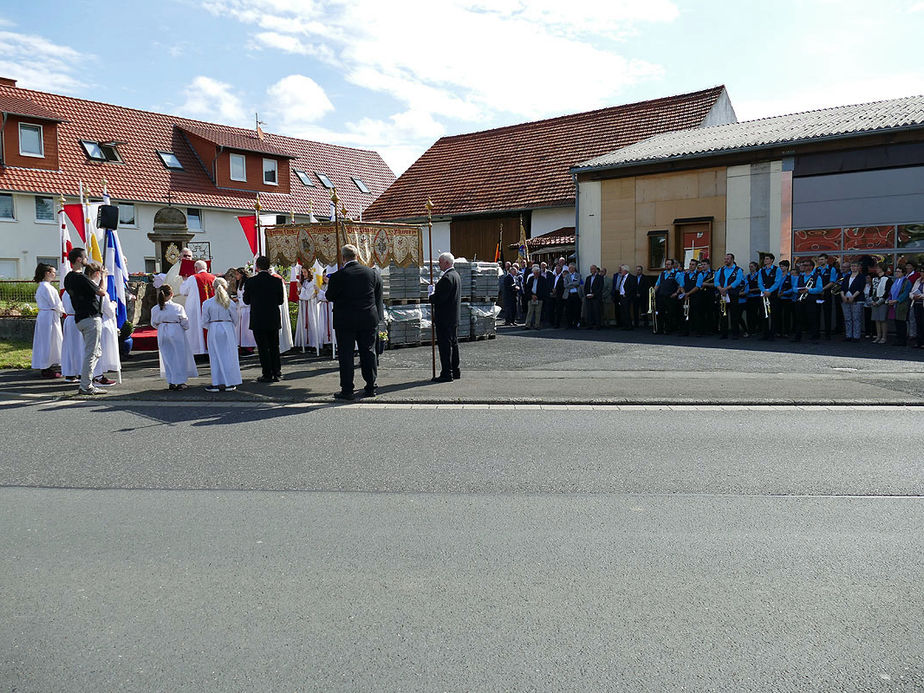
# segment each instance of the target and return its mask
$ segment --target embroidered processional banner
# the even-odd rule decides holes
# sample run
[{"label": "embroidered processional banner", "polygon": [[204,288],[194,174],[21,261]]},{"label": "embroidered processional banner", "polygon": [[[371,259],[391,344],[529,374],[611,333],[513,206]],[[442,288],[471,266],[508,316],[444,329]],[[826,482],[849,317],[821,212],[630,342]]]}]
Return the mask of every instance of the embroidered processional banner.
[{"label": "embroidered processional banner", "polygon": [[309,268],[317,259],[323,266],[336,265],[338,247],[347,244],[355,245],[359,251],[359,261],[368,266],[384,267],[393,264],[403,267],[420,265],[422,257],[421,229],[417,226],[370,223],[348,221],[338,224],[331,222],[312,224],[292,224],[265,228],[268,257],[273,264],[280,266],[291,266],[297,263]]}]

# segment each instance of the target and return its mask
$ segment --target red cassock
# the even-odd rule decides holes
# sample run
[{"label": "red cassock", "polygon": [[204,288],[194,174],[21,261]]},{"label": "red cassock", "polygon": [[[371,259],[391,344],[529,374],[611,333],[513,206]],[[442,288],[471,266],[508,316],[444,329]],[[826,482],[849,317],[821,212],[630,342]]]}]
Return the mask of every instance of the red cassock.
[{"label": "red cassock", "polygon": [[[201,307],[205,300],[212,297],[214,294],[213,284],[216,276],[204,271],[195,274],[196,281],[199,295],[200,307],[200,315],[201,313]],[[203,328],[203,334],[206,347],[208,342],[207,330]],[[185,260],[182,262],[191,262]]]}]

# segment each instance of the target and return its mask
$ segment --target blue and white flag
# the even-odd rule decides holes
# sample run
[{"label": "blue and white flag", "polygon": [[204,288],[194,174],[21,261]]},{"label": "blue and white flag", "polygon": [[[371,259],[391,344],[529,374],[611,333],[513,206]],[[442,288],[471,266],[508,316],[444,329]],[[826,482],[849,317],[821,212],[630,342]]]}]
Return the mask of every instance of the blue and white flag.
[{"label": "blue and white flag", "polygon": [[107,229],[106,236],[105,265],[107,269],[107,292],[116,309],[116,324],[120,329],[127,319],[126,292],[126,284],[128,280],[128,273],[118,237],[116,231]]}]

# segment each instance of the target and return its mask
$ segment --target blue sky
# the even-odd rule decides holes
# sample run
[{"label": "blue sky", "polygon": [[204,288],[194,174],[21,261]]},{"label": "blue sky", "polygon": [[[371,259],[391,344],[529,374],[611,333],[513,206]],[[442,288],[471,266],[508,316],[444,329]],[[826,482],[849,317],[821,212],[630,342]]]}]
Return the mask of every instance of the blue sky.
[{"label": "blue sky", "polygon": [[439,137],[726,84],[739,119],[924,93],[924,61],[919,46],[924,24],[924,0],[789,0],[767,1],[613,0],[564,3],[559,0],[211,0],[109,1],[93,0],[11,2],[0,3],[0,75],[18,79],[20,86],[253,128],[255,111],[271,132],[378,150],[398,175]]}]

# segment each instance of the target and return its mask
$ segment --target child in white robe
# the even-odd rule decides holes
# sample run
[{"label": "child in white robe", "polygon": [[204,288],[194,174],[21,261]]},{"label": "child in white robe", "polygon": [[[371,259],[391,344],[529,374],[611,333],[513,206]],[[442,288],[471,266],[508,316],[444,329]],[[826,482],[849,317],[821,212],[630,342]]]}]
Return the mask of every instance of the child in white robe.
[{"label": "child in white robe", "polygon": [[158,304],[152,307],[151,316],[151,325],[157,329],[157,339],[159,354],[160,375],[166,379],[170,390],[186,390],[188,378],[199,376],[186,333],[189,328],[189,321],[183,307],[172,301],[173,291],[169,285],[165,284],[158,289]]},{"label": "child in white robe", "polygon": [[110,386],[117,383],[106,376],[106,372],[115,372],[120,382],[121,376],[121,364],[118,337],[119,331],[116,325],[115,303],[107,296],[102,296],[100,299],[102,311],[102,320],[100,342],[101,354],[93,374],[93,384],[99,386]]},{"label": "child in white robe", "polygon": [[32,368],[40,370],[42,377],[53,378],[62,376],[56,366],[61,363],[62,335],[60,316],[65,312],[58,292],[52,285],[57,273],[53,266],[39,262],[33,279],[39,284],[36,291],[36,302],[38,306],[38,314],[35,326],[32,351]]},{"label": "child in white robe", "polygon": [[210,392],[233,391],[242,381],[239,363],[237,330],[239,322],[237,307],[231,300],[227,288],[227,281],[219,276],[213,283],[215,295],[202,303],[202,327],[208,330],[208,349],[212,384],[205,390]]},{"label": "child in white robe", "polygon": [[244,267],[239,267],[235,270],[236,276],[236,295],[233,300],[237,305],[239,313],[238,340],[238,345],[248,353],[252,353],[256,346],[256,342],[253,333],[249,327],[250,321],[250,306],[244,303],[240,300],[244,292],[244,287],[249,275]]},{"label": "child in white robe", "polygon": [[61,371],[65,381],[69,383],[79,383],[80,375],[84,353],[84,342],[83,337],[76,326],[74,308],[69,294],[65,291],[61,298],[65,316],[62,329],[63,333],[61,360]]}]

